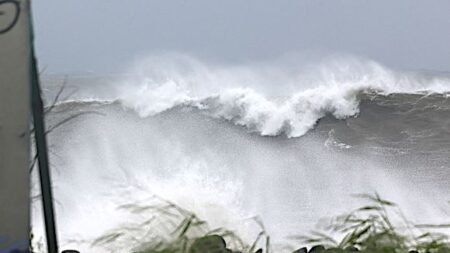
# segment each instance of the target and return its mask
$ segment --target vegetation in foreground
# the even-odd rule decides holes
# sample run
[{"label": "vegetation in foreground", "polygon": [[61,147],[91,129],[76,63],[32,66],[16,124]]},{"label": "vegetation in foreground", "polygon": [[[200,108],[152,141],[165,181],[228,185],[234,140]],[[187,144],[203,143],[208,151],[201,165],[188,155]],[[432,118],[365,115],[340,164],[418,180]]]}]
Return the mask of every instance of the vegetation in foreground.
[{"label": "vegetation in foreground", "polygon": [[[387,200],[382,199],[378,194],[371,195],[359,195],[358,197],[367,200],[368,204],[349,213],[332,219],[322,231],[315,231],[305,236],[295,236],[291,238],[299,245],[306,245],[310,248],[305,247],[293,248],[282,252],[305,253],[341,253],[358,251],[368,253],[450,253],[450,242],[447,234],[440,231],[450,228],[450,224],[434,225],[422,225],[414,224],[406,219],[396,204]],[[131,204],[120,206],[130,212],[139,215],[150,212],[155,214],[141,222],[127,225],[111,231],[95,240],[92,246],[106,248],[113,252],[125,252],[117,249],[125,245],[129,246],[128,252],[139,253],[259,253],[279,252],[270,245],[270,238],[261,223],[255,220],[261,227],[261,231],[253,242],[249,243],[244,241],[231,231],[224,229],[209,229],[208,224],[192,213],[170,202],[157,198],[158,204],[143,205]]]}]

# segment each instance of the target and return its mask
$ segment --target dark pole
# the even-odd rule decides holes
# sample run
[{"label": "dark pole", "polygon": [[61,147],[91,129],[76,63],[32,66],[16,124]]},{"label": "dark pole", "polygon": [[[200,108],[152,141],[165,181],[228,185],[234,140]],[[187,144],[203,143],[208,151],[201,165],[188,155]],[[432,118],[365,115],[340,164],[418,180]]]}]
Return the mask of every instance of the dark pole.
[{"label": "dark pole", "polygon": [[34,54],[33,46],[31,46],[31,89],[32,111],[34,126],[35,143],[38,160],[40,183],[43,206],[45,224],[47,244],[48,253],[58,253],[58,249],[54,215],[53,199],[48,156],[46,139],[46,135],[43,105],[40,88],[36,60]]}]

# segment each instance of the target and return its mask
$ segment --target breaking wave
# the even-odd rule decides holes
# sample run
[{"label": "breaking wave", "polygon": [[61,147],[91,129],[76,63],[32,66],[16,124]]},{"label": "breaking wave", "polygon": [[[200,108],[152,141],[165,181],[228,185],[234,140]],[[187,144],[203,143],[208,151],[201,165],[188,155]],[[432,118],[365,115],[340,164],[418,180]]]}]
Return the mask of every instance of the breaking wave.
[{"label": "breaking wave", "polygon": [[[140,62],[124,75],[76,77],[69,78],[62,94],[58,92],[63,79],[45,80],[43,87],[47,102],[60,101],[47,115],[48,129],[53,129],[48,136],[54,180],[57,219],[61,241],[84,252],[112,252],[107,249],[90,247],[91,240],[117,226],[138,239],[143,233],[129,226],[128,221],[134,222],[151,217],[152,211],[140,217],[117,210],[118,206],[131,203],[147,205],[148,197],[154,194],[195,212],[212,226],[229,228],[251,241],[258,232],[247,224],[249,217],[260,216],[273,242],[287,246],[289,237],[311,230],[319,218],[333,216],[360,206],[350,194],[376,191],[406,208],[407,215],[430,224],[442,221],[446,217],[440,203],[446,203],[450,191],[447,180],[449,172],[450,128],[450,78],[443,73],[402,73],[393,71],[375,62],[348,57],[304,64],[295,60],[281,60],[277,62],[228,66],[204,63],[186,56],[152,57]],[[34,202],[32,223],[35,241],[44,236],[40,202]],[[33,195],[39,194],[36,170],[31,184]],[[257,134],[295,137],[305,135],[301,138],[262,138]]]},{"label": "breaking wave", "polygon": [[330,114],[338,119],[358,116],[361,95],[368,93],[386,94],[399,93],[415,94],[446,93],[450,91],[450,77],[443,75],[430,75],[426,73],[403,73],[395,72],[375,62],[348,57],[323,61],[314,65],[288,61],[282,63],[232,67],[208,65],[190,57],[173,55],[169,57],[156,57],[139,62],[128,75],[115,83],[115,94],[108,99],[82,98],[78,102],[98,101],[103,103],[118,102],[127,108],[133,109],[142,117],[152,116],[176,107],[191,107],[199,109],[210,116],[228,121],[265,136],[273,136],[284,134],[289,137],[300,137],[313,128],[320,118]]}]

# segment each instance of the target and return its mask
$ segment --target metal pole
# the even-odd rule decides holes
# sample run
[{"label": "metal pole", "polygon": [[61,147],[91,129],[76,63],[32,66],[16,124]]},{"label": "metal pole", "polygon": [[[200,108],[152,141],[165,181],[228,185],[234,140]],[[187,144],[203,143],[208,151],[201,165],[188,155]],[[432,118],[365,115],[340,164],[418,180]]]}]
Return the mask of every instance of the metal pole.
[{"label": "metal pole", "polygon": [[47,244],[48,253],[57,253],[58,249],[54,215],[53,199],[50,173],[46,139],[46,135],[43,105],[40,88],[36,60],[34,54],[33,44],[32,46],[31,53],[32,62],[31,67],[31,87],[32,109],[36,149],[38,160],[40,183],[43,206],[45,224]]}]

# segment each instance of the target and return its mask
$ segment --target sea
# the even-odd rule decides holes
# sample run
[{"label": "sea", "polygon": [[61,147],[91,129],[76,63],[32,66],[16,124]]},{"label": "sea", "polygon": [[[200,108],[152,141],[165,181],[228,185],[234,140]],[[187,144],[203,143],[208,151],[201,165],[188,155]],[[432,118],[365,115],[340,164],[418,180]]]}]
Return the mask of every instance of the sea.
[{"label": "sea", "polygon": [[[154,215],[152,208],[142,212],[130,212],[119,207],[131,204],[144,206],[156,196],[190,211],[209,224],[210,228],[228,228],[250,242],[262,228],[270,236],[271,244],[281,252],[285,246],[302,244],[293,238],[320,228],[322,222],[355,209],[366,203],[357,194],[377,194],[383,198],[395,202],[410,221],[427,224],[449,223],[450,216],[450,72],[425,70],[403,71],[391,69],[375,61],[353,57],[332,57],[311,63],[295,59],[233,64],[210,62],[184,55],[169,54],[148,57],[131,64],[120,73],[101,75],[90,73],[63,75],[44,74],[41,81],[47,109],[46,117],[58,234],[62,249],[73,248],[88,252],[127,252],[133,244],[132,238],[143,238],[139,221]],[[43,248],[44,229],[35,167],[32,183],[32,228],[35,248]],[[93,244],[95,239],[112,231],[120,231],[120,235],[128,239],[111,247]]]}]

